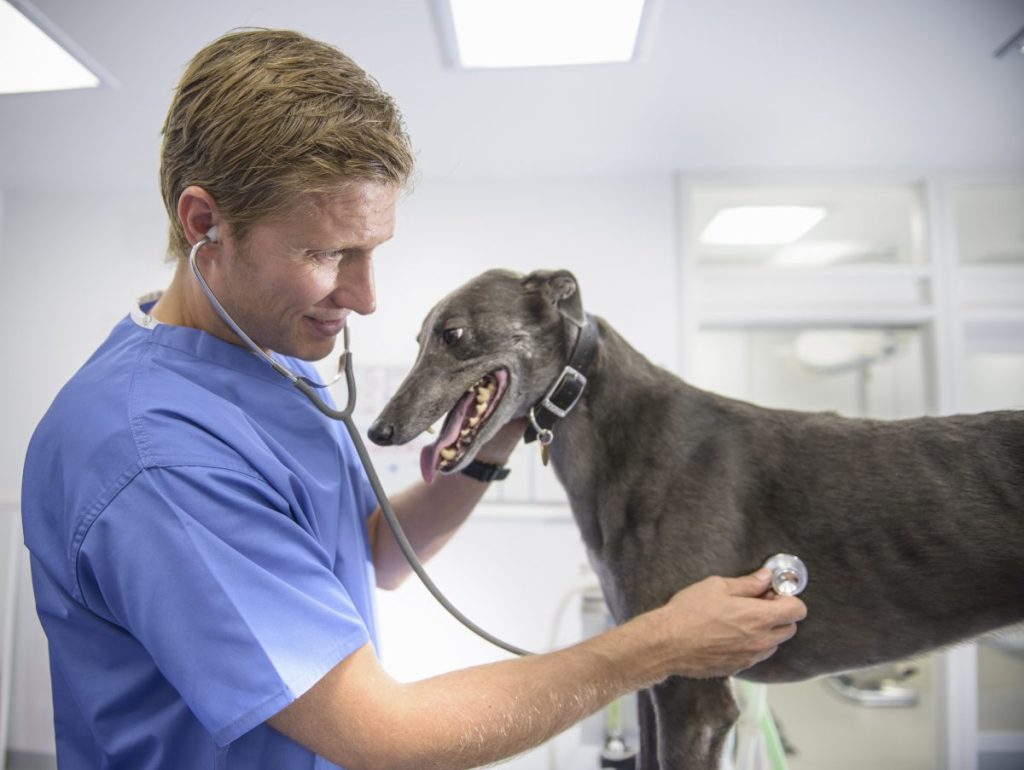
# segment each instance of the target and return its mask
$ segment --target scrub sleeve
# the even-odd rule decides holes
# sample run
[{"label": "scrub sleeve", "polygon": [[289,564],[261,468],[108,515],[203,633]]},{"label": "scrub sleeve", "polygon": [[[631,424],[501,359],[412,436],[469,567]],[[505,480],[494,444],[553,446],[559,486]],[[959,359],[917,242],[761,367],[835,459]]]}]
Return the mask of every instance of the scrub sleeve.
[{"label": "scrub sleeve", "polygon": [[370,640],[370,633],[333,569],[338,555],[330,553],[290,515],[287,502],[251,469],[197,465],[147,468],[139,472],[93,521],[84,522],[78,573],[83,600],[92,611],[128,630],[152,654],[153,662],[220,746],[226,745],[272,716],[307,690],[339,662]]}]

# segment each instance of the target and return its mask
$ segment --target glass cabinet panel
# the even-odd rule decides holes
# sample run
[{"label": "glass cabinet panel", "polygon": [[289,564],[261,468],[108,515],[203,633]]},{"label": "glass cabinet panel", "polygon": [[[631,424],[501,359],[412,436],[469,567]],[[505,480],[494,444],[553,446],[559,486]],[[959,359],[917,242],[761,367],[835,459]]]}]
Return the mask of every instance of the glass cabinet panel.
[{"label": "glass cabinet panel", "polygon": [[1024,265],[1024,183],[1007,184],[963,185],[954,190],[953,202],[957,233],[957,244],[960,261],[964,264],[985,264],[994,265],[1007,264]]},{"label": "glass cabinet panel", "polygon": [[965,329],[966,364],[965,368],[966,412],[979,412],[1000,409],[1024,409],[1024,321],[1009,321],[972,321],[967,323]]},{"label": "glass cabinet panel", "polygon": [[846,416],[894,419],[921,415],[927,412],[927,394],[922,332],[918,327],[828,328],[787,328],[705,329],[699,332],[692,381],[699,387],[764,406],[809,411],[836,411]]},{"label": "glass cabinet panel", "polygon": [[926,262],[922,194],[917,184],[881,186],[701,186],[691,189],[689,223],[694,257],[700,267],[742,267],[815,268],[856,264],[921,264]]}]

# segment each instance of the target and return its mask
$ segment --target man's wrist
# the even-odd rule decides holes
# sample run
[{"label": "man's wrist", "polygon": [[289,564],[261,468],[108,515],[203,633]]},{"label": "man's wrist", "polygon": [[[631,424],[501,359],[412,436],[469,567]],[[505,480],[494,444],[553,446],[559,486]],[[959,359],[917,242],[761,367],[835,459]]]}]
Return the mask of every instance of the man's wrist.
[{"label": "man's wrist", "polygon": [[502,480],[509,475],[510,470],[502,465],[488,463],[478,459],[475,459],[460,471],[464,474],[479,481],[484,482],[497,481]]},{"label": "man's wrist", "polygon": [[641,658],[644,662],[643,670],[637,672],[645,681],[644,687],[661,682],[670,675],[679,673],[673,664],[678,654],[679,642],[670,638],[667,628],[670,621],[664,607],[658,607],[635,616],[619,628],[627,628],[636,638],[638,644],[642,645],[643,651]]}]

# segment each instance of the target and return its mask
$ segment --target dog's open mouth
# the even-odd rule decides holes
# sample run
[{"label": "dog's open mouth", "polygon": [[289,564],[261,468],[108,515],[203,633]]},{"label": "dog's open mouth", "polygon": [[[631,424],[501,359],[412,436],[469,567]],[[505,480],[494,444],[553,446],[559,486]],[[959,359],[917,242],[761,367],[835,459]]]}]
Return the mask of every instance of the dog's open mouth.
[{"label": "dog's open mouth", "polygon": [[444,472],[456,467],[464,457],[481,430],[493,414],[505,391],[508,381],[507,369],[499,369],[484,376],[468,389],[448,414],[439,438],[433,443],[423,448],[420,459],[422,476],[427,483],[431,483],[439,471]]}]

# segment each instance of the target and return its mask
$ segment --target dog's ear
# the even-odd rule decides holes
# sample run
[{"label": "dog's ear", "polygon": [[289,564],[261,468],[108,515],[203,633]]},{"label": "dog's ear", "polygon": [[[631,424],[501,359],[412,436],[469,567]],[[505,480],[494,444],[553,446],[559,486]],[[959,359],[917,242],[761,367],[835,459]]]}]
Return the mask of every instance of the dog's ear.
[{"label": "dog's ear", "polygon": [[529,291],[538,291],[549,304],[557,308],[560,313],[581,328],[585,323],[585,314],[583,310],[581,297],[576,279],[571,272],[564,270],[556,271],[535,271],[523,279],[523,286]]}]

